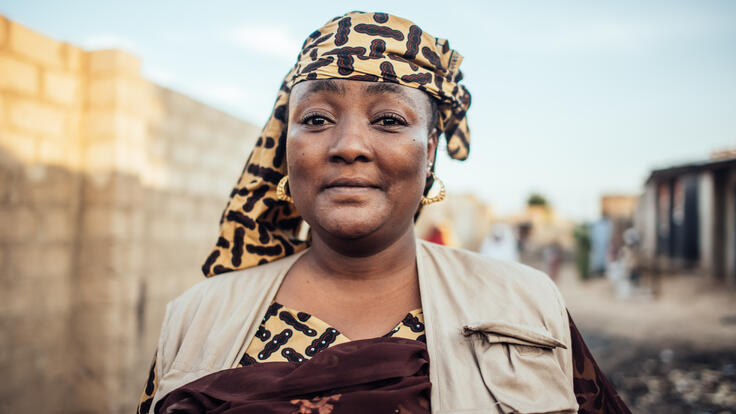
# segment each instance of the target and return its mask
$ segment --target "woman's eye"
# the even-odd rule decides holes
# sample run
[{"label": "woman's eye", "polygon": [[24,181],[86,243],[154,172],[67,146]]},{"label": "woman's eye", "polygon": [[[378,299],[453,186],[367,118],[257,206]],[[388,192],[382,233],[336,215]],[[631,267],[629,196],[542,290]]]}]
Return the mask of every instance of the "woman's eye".
[{"label": "woman's eye", "polygon": [[302,122],[303,123],[307,125],[316,126],[322,126],[328,123],[329,121],[328,119],[322,116],[318,115],[312,115],[305,117]]},{"label": "woman's eye", "polygon": [[390,127],[406,125],[405,121],[397,116],[390,116],[386,115],[388,116],[383,116],[376,120],[375,123],[381,126]]}]

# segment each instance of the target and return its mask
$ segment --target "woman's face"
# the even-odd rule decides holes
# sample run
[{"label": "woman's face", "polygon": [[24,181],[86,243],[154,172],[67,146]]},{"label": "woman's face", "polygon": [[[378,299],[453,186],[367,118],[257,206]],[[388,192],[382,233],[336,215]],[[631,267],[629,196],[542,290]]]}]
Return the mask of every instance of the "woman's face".
[{"label": "woman's face", "polygon": [[426,181],[437,138],[430,127],[431,109],[429,98],[423,91],[395,84],[342,80],[315,80],[298,83],[290,93],[287,144],[287,159],[290,193],[300,214],[310,225],[318,237],[340,240],[368,238],[377,242],[389,242],[407,231],[413,224],[413,216],[417,209]]}]

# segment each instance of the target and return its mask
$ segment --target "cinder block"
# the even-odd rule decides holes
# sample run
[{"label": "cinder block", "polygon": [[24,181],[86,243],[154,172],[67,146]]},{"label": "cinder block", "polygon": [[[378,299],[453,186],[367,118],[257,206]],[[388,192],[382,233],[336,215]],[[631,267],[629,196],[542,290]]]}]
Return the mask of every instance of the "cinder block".
[{"label": "cinder block", "polygon": [[116,113],[111,110],[105,110],[89,109],[82,117],[82,130],[85,142],[93,142],[112,139],[115,135]]},{"label": "cinder block", "polygon": [[116,100],[117,92],[117,87],[121,82],[116,82],[116,78],[112,76],[108,77],[104,77],[90,80],[88,85],[87,98],[88,104],[93,107],[106,107],[113,106]]},{"label": "cinder block", "polygon": [[[76,367],[79,373],[75,378],[73,401],[75,401],[75,412],[91,413],[112,412],[122,412],[120,411],[112,411],[111,406],[111,395],[106,378],[106,374],[101,365],[98,365],[94,362],[87,362],[88,354],[78,351],[83,357],[83,363]],[[97,351],[100,357],[95,360],[103,364],[105,363],[105,358],[110,359],[110,354]],[[95,335],[94,331],[90,329],[89,335]]]},{"label": "cinder block", "polygon": [[0,240],[16,243],[20,243],[26,241],[30,241],[34,239],[39,229],[39,223],[37,218],[28,207],[22,206],[13,206],[0,209],[0,228],[3,228],[0,232]]},{"label": "cinder block", "polygon": [[205,122],[193,123],[189,129],[188,127],[188,136],[192,141],[201,145],[205,145],[212,140],[214,133],[215,129],[210,127]]},{"label": "cinder block", "polygon": [[189,191],[191,194],[205,196],[210,195],[212,189],[213,181],[209,175],[203,172],[199,171],[193,171],[190,180],[188,181]]},{"label": "cinder block", "polygon": [[112,251],[111,247],[113,243],[109,241],[104,241],[89,239],[82,237],[80,241],[80,250],[85,253],[79,256],[78,273],[75,275],[80,283],[86,283],[91,280],[98,278],[102,275],[112,276],[111,271]]},{"label": "cinder block", "polygon": [[172,157],[175,162],[186,166],[190,166],[194,163],[196,159],[198,154],[197,149],[190,145],[186,142],[181,142],[171,147]]},{"label": "cinder block", "polygon": [[93,142],[101,140],[108,140],[112,139],[135,143],[139,145],[145,141],[146,125],[144,118],[110,109],[104,109],[96,110],[90,110],[83,116],[82,125],[84,138],[86,142]]},{"label": "cinder block", "polygon": [[111,328],[116,326],[116,319],[114,314],[114,310],[104,306],[91,306],[87,305],[78,310],[73,317],[73,333],[79,340],[74,344],[82,357],[79,361],[80,367],[84,370],[89,370],[90,374],[102,379],[109,365],[109,357],[111,354],[109,347],[111,346],[108,333]]},{"label": "cinder block", "polygon": [[40,256],[42,273],[39,275],[44,279],[67,279],[70,275],[72,267],[72,256],[73,250],[71,244],[57,243],[45,243],[41,245],[41,252]]},{"label": "cinder block", "polygon": [[100,272],[93,277],[89,277],[85,279],[84,283],[80,284],[76,296],[77,304],[82,308],[95,308],[118,309],[125,306],[134,306],[138,289],[136,279],[130,275],[126,275],[116,268],[113,275],[122,275],[119,277],[115,276],[111,277],[109,273]]},{"label": "cinder block", "polygon": [[89,206],[84,212],[82,219],[83,237],[87,240],[105,240],[126,243],[132,240],[134,235],[140,231],[135,227],[141,227],[143,224],[139,216],[133,210],[117,208],[114,206],[107,207],[101,206]]},{"label": "cinder block", "polygon": [[44,104],[29,100],[20,100],[10,103],[10,120],[11,124],[17,127],[28,131],[41,133],[52,136],[63,136],[65,129],[65,114],[63,110],[54,107],[50,105]]},{"label": "cinder block", "polygon": [[65,64],[66,69],[75,72],[79,72],[82,68],[84,55],[85,53],[82,49],[74,46],[67,43],[62,44],[62,52],[64,56]]},{"label": "cinder block", "polygon": [[148,112],[150,96],[147,92],[148,90],[146,80],[111,75],[92,79],[89,84],[87,97],[89,105],[96,108],[115,108],[119,111],[135,114],[142,114]]},{"label": "cinder block", "polygon": [[122,276],[115,278],[115,282],[110,285],[111,293],[114,302],[120,305],[118,309],[133,308],[135,307],[139,291],[139,279],[137,275],[130,272],[130,268],[140,268],[140,262],[131,266],[132,261],[139,261],[141,246],[129,243],[121,244],[123,250],[114,254],[119,257],[115,261],[121,263],[120,267],[116,266],[117,273]]},{"label": "cinder block", "polygon": [[11,264],[11,268],[17,273],[17,277],[29,279],[58,279],[68,277],[71,269],[71,249],[70,245],[54,243],[49,243],[39,244],[35,242],[29,243],[17,244],[11,247],[11,252],[9,258]]},{"label": "cinder block", "polygon": [[85,208],[82,218],[82,235],[85,239],[90,240],[106,239],[111,240],[115,236],[114,231],[115,224],[114,221],[120,221],[116,217],[117,213],[110,209],[102,207],[92,206]]},{"label": "cinder block", "polygon": [[39,180],[33,180],[27,177],[23,185],[23,190],[29,202],[37,206],[52,207],[62,207],[71,211],[75,210],[79,204],[79,199],[81,179],[79,174],[64,167],[46,166],[43,179]]},{"label": "cinder block", "polygon": [[9,157],[14,158],[11,161],[26,163],[35,161],[37,151],[36,138],[31,135],[15,133],[3,128],[0,132],[0,152],[7,152]]},{"label": "cinder block", "polygon": [[110,74],[111,73],[123,74],[135,77],[140,76],[140,59],[132,55],[119,50],[101,50],[88,53],[88,66],[89,74],[93,76]]},{"label": "cinder block", "polygon": [[[16,278],[26,279],[38,276],[41,272],[39,247],[31,239],[31,237],[27,237],[28,242],[24,243],[15,243],[10,246],[8,258],[10,264],[9,268],[11,273]],[[35,221],[32,230],[31,236],[35,236]]]},{"label": "cinder block", "polygon": [[103,305],[110,306],[114,305],[111,296],[111,282],[118,278],[110,278],[105,276],[99,267],[96,271],[101,272],[94,276],[86,278],[83,283],[79,283],[75,296],[76,305],[83,309],[90,306],[99,306]]},{"label": "cinder block", "polygon": [[62,66],[61,44],[52,39],[11,21],[10,23],[9,38],[10,49],[16,53],[37,62],[55,67]]},{"label": "cinder block", "polygon": [[37,160],[44,165],[54,165],[59,166],[68,164],[68,146],[64,145],[64,143],[57,139],[40,139],[39,144],[38,155]]},{"label": "cinder block", "polygon": [[84,191],[81,202],[86,206],[94,206],[112,208],[117,206],[119,202],[119,194],[125,194],[123,190],[117,190],[125,185],[120,183],[125,181],[124,177],[120,174],[109,174],[104,182],[101,182],[93,176],[95,175],[87,174],[83,176],[84,182]]},{"label": "cinder block", "polygon": [[51,243],[40,244],[34,241],[29,242],[17,243],[10,245],[7,258],[9,265],[9,270],[13,277],[28,279],[60,279],[69,277],[71,269],[71,245],[67,244]]},{"label": "cinder block", "polygon": [[79,81],[77,77],[59,72],[51,71],[46,71],[44,74],[44,97],[54,102],[66,105],[74,104],[78,99]]},{"label": "cinder block", "polygon": [[28,293],[29,296],[33,297],[35,291],[37,295],[43,295],[44,299],[41,304],[34,301],[34,306],[44,319],[49,326],[42,329],[43,333],[38,333],[46,338],[38,338],[38,341],[58,343],[63,337],[63,331],[59,331],[65,328],[60,328],[62,318],[68,315],[72,304],[71,300],[73,296],[72,287],[68,277],[50,278],[34,281],[34,291]]},{"label": "cinder block", "polygon": [[65,207],[55,206],[49,206],[39,210],[41,231],[39,233],[40,239],[44,242],[69,242],[73,241],[75,234],[74,219],[73,210]]},{"label": "cinder block", "polygon": [[85,171],[91,173],[110,172],[114,170],[115,164],[115,143],[111,140],[94,142],[86,146],[83,151],[83,163]]},{"label": "cinder block", "polygon": [[6,53],[0,54],[0,90],[8,90],[33,95],[37,94],[39,88],[38,81],[38,68],[30,63],[23,62]]}]

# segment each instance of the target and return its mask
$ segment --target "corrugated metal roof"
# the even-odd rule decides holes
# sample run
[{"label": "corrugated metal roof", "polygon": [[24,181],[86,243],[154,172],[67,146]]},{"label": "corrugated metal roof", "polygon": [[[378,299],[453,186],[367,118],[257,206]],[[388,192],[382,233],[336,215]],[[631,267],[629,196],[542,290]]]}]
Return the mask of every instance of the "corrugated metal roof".
[{"label": "corrugated metal roof", "polygon": [[726,169],[736,169],[736,157],[732,158],[715,160],[709,160],[678,165],[666,168],[653,170],[646,182],[674,178],[682,175],[701,172],[704,171]]}]

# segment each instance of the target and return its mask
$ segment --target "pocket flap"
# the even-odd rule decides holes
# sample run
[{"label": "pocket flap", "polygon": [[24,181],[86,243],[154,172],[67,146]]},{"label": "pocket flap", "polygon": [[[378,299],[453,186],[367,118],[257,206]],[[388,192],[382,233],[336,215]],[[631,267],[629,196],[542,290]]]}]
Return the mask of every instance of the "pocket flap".
[{"label": "pocket flap", "polygon": [[565,344],[551,336],[549,332],[542,328],[534,328],[501,322],[490,322],[477,325],[467,325],[463,327],[463,336],[470,336],[476,334],[483,334],[489,343],[508,343],[522,345],[540,347],[550,349],[557,348],[568,349]]}]

